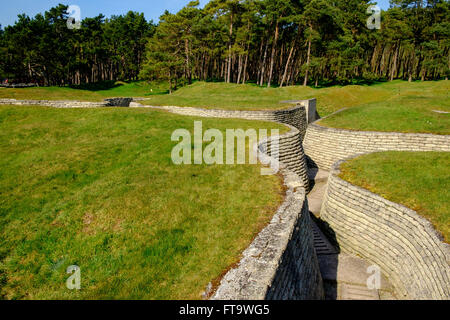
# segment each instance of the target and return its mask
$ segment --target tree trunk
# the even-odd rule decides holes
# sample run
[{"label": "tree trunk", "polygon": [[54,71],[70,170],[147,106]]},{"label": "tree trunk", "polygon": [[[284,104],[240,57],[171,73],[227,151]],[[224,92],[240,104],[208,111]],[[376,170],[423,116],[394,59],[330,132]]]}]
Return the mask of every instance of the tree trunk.
[{"label": "tree trunk", "polygon": [[279,25],[278,21],[276,22],[275,33],[274,41],[273,43],[271,57],[270,68],[268,82],[268,86],[270,89],[272,79],[274,62],[275,52],[278,40],[279,32]]},{"label": "tree trunk", "polygon": [[245,60],[243,74],[242,80],[242,84],[245,84],[246,80],[247,67],[248,63],[248,55],[247,53]]},{"label": "tree trunk", "polygon": [[292,56],[294,50],[295,44],[295,40],[294,42],[290,50],[290,51],[285,67],[284,73],[282,77],[281,84],[280,82],[280,87],[283,87],[283,85],[285,81],[288,71],[288,70]]},{"label": "tree trunk", "polygon": [[232,43],[233,25],[233,14],[231,14],[230,17],[230,28],[229,35],[230,33],[229,48],[228,62],[227,79],[226,83],[230,83],[231,73],[231,65],[232,61],[231,57]]},{"label": "tree trunk", "polygon": [[185,39],[185,47],[186,65],[186,78],[188,79],[188,83],[191,84],[192,82],[192,77],[190,69],[190,65],[189,48],[189,40],[187,39]]},{"label": "tree trunk", "polygon": [[395,53],[394,56],[393,66],[391,72],[390,81],[393,81],[394,77],[395,72],[396,74],[397,65],[397,61],[399,50],[399,46],[397,42]]},{"label": "tree trunk", "polygon": [[260,84],[261,71],[263,60],[263,55],[264,39],[261,39],[260,48],[259,50],[260,56],[259,55],[258,65],[261,67],[256,70],[258,70],[257,73],[256,78],[258,87]]},{"label": "tree trunk", "polygon": [[[307,86],[308,82],[308,77],[310,61],[311,49],[311,44],[312,40],[311,38],[312,34],[309,36],[308,43],[307,60],[306,65],[307,63],[307,67],[305,73],[305,77],[303,86]],[[310,30],[312,33],[312,27],[310,24]]]},{"label": "tree trunk", "polygon": [[265,47],[264,56],[262,62],[261,76],[260,79],[260,86],[262,86],[264,82],[265,68],[265,63],[267,55],[268,45],[268,40]]},{"label": "tree trunk", "polygon": [[243,56],[239,55],[238,70],[238,74],[236,83],[238,83],[239,85],[240,82],[242,70],[242,57]]},{"label": "tree trunk", "polygon": [[225,74],[225,70],[224,72],[225,66],[226,65],[222,62],[219,64],[221,64],[220,68],[221,70],[220,74],[220,78],[224,78],[225,82],[226,81]]}]

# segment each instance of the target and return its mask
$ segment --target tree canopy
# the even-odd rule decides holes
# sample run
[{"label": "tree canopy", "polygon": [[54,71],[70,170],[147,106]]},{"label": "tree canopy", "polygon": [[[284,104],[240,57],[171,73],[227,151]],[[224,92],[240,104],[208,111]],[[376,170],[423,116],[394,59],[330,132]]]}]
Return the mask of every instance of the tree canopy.
[{"label": "tree canopy", "polygon": [[112,17],[108,20],[101,14],[93,18],[87,18],[82,21],[80,29],[71,29],[67,27],[68,7],[64,5],[59,5],[42,14],[38,14],[33,19],[23,14],[19,16],[15,25],[6,27],[0,34],[0,67],[1,77],[20,82],[36,82],[47,85],[81,84],[109,80],[130,80],[137,79],[144,59],[147,39],[153,35],[154,27],[153,22],[147,22],[142,13],[130,12],[124,15]]},{"label": "tree canopy", "polygon": [[170,71],[165,71],[164,79],[170,77],[172,82],[177,78],[208,80],[212,79],[238,83],[253,81],[261,85],[313,84],[324,83],[350,83],[355,80],[400,79],[438,79],[449,75],[450,3],[444,0],[425,1],[399,0],[391,1],[391,9],[382,12],[381,30],[367,28],[368,10],[371,3],[367,0],[211,0],[203,9],[199,8],[199,1],[193,1],[176,14],[166,12],[157,28],[155,36],[149,40],[147,63],[144,67],[141,75],[145,78],[162,76],[161,70],[155,71],[155,66],[169,54],[174,62]]},{"label": "tree canopy", "polygon": [[145,19],[143,13],[129,12],[123,15],[106,18],[102,15],[84,19],[79,30],[66,28],[68,6],[60,5],[32,18],[21,14],[15,25],[0,29],[0,77],[23,82],[36,81],[44,85],[80,84],[108,80],[160,79],[169,81],[172,91],[182,79],[190,84],[192,80],[218,80],[237,83],[252,81],[260,85],[281,86],[296,84],[317,85],[324,83],[350,83],[361,80],[370,81],[381,79],[429,80],[447,78],[450,72],[450,2],[445,0],[391,0],[391,8],[382,12],[381,30],[367,28],[369,0],[211,0],[203,9],[197,0],[190,2],[177,13],[164,12],[157,25]]}]

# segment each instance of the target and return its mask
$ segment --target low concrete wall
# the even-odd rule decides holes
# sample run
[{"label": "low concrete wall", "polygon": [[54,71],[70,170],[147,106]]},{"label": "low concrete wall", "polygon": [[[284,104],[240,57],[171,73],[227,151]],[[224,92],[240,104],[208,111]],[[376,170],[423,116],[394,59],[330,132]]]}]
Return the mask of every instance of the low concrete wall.
[{"label": "low concrete wall", "polygon": [[305,152],[308,157],[311,164],[323,169],[329,170],[336,161],[353,156],[370,152],[383,151],[450,151],[450,135],[419,134],[411,133],[377,132],[354,131],[342,129],[330,128],[321,126],[316,123],[312,123],[307,129],[303,145]]},{"label": "low concrete wall", "polygon": [[[302,142],[307,126],[306,110],[309,102],[284,110],[250,111],[235,111],[177,107],[146,107],[162,109],[177,114],[192,116],[220,118],[238,118],[252,120],[262,120],[278,122],[286,125],[290,128],[289,132],[278,137],[278,153],[273,148],[275,137],[270,137],[256,146],[258,157],[265,163],[277,162],[284,179],[287,189],[285,201],[279,209],[268,226],[261,231],[249,247],[244,252],[238,266],[227,273],[222,280],[212,299],[217,300],[254,300],[273,299],[277,300],[310,299],[324,299],[323,285],[320,270],[314,246],[311,222],[305,193],[309,183],[305,158],[302,146]],[[130,107],[145,107],[137,103],[133,102]],[[279,156],[277,161],[270,156]]]},{"label": "low concrete wall", "polygon": [[81,101],[61,100],[27,100],[5,99],[0,99],[0,104],[5,105],[23,105],[44,106],[58,108],[88,108],[105,107],[107,103],[103,102],[85,102]]},{"label": "low concrete wall", "polygon": [[364,189],[353,185],[338,177],[341,160],[334,165],[330,174],[328,185],[321,212],[321,218],[325,220],[333,231],[340,246],[341,250],[358,255],[381,268],[395,288],[397,297],[407,299],[450,299],[450,248],[429,222],[414,211],[401,205],[394,203]]},{"label": "low concrete wall", "polygon": [[44,106],[58,108],[86,108],[109,107],[128,107],[133,99],[131,98],[109,98],[101,102],[86,102],[82,101],[62,100],[27,100],[5,99],[0,99],[0,105],[31,105]]},{"label": "low concrete wall", "polygon": [[24,88],[35,87],[39,87],[39,85],[37,84],[31,83],[27,84],[23,83],[18,83],[20,84],[0,84],[0,88]]},{"label": "low concrete wall", "polygon": [[[285,201],[279,209],[268,226],[260,232],[250,246],[246,249],[238,266],[227,273],[212,298],[214,300],[308,299],[322,299],[324,296],[322,280],[313,241],[311,222],[305,192],[309,185],[307,170],[302,144],[307,125],[306,109],[309,101],[292,108],[281,110],[245,111],[216,110],[170,106],[158,107],[146,106],[150,108],[156,108],[179,114],[190,116],[221,118],[234,118],[271,121],[282,123],[290,128],[289,132],[278,137],[279,148],[277,154],[273,149],[274,137],[270,137],[256,146],[259,158],[267,163],[276,161],[281,170],[287,189]],[[129,107],[145,107],[133,101]],[[270,156],[278,156],[278,161]]]},{"label": "low concrete wall", "polygon": [[[324,295],[322,279],[314,246],[311,222],[305,192],[309,185],[307,170],[302,144],[307,125],[306,106],[309,102],[284,110],[244,111],[216,110],[167,106],[162,107],[144,106],[134,102],[129,107],[144,107],[161,109],[177,114],[202,117],[223,118],[234,118],[271,121],[282,123],[290,128],[289,132],[278,137],[278,153],[273,148],[275,137],[270,137],[256,146],[258,157],[265,163],[277,162],[284,179],[287,190],[285,201],[279,209],[268,226],[260,232],[253,242],[244,252],[238,266],[227,273],[222,280],[212,299],[217,300],[310,299],[322,299]],[[271,157],[278,155],[278,161]]]}]

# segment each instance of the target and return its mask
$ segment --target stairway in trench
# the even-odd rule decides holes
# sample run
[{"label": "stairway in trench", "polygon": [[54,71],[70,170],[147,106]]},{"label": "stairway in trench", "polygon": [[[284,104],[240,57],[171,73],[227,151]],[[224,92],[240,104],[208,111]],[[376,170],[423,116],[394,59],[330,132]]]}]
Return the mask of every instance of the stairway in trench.
[{"label": "stairway in trench", "polygon": [[381,275],[381,285],[380,289],[368,289],[367,281],[371,274],[367,272],[370,264],[359,257],[344,253],[340,253],[338,248],[328,239],[319,227],[316,221],[320,221],[320,212],[326,188],[329,172],[310,167],[308,174],[313,187],[311,191],[308,195],[308,201],[311,215],[313,215],[313,225],[314,243],[324,284],[325,292],[325,298],[328,300],[388,300],[395,299],[392,287],[385,277]]}]

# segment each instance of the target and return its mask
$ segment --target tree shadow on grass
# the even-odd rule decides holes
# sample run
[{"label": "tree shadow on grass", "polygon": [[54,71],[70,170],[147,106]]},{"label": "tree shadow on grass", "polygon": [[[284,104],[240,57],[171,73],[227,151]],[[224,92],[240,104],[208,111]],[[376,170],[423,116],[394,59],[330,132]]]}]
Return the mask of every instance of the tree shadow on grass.
[{"label": "tree shadow on grass", "polygon": [[91,83],[76,85],[70,85],[69,87],[73,89],[83,90],[92,91],[100,91],[113,89],[124,85],[126,83],[115,81],[104,81],[102,82]]}]

